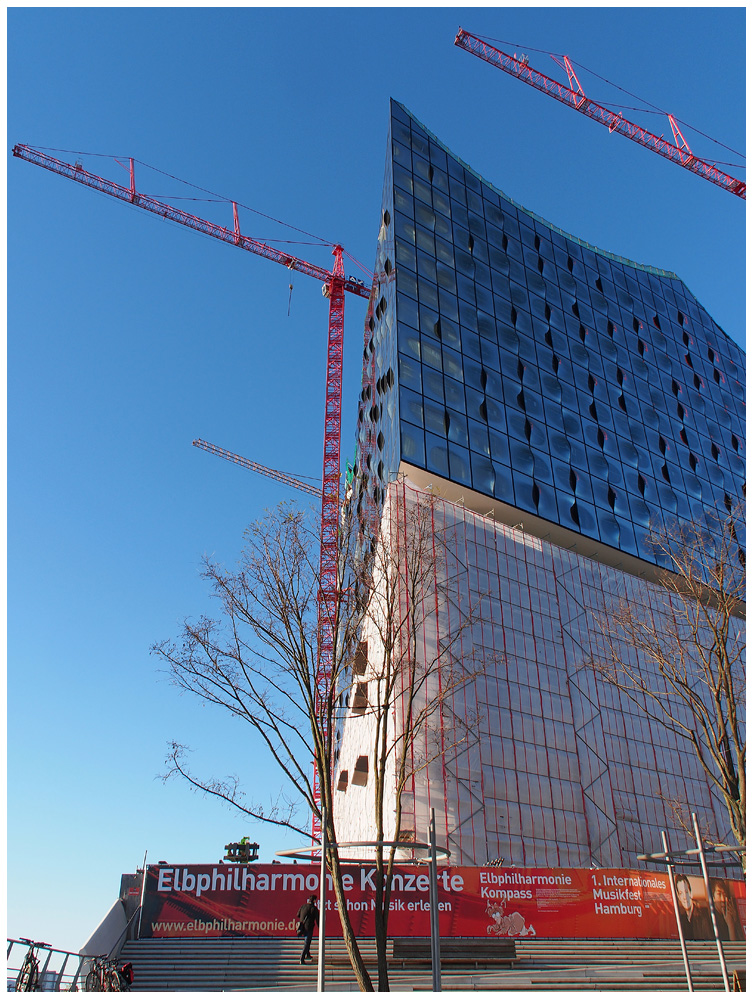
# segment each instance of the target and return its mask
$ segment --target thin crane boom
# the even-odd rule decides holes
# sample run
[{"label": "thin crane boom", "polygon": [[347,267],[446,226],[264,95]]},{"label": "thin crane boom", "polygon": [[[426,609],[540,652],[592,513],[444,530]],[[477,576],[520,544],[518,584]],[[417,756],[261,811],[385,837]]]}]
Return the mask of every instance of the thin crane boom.
[{"label": "thin crane boom", "polygon": [[264,466],[256,462],[200,439],[192,441],[192,445],[255,472],[266,476],[293,488],[317,497],[321,497],[321,491],[314,486],[304,483],[297,479],[279,471]]},{"label": "thin crane boom", "polygon": [[[129,203],[159,216],[282,264],[288,268],[307,274],[329,285],[332,276],[332,272],[241,234],[237,226],[229,229],[190,214],[135,190],[133,183],[130,188],[88,172],[81,166],[64,162],[26,145],[18,144],[13,147],[13,155],[124,202]],[[369,299],[370,287],[352,278],[344,278],[344,290]],[[234,216],[237,221],[237,213],[234,206]]]},{"label": "thin crane boom", "polygon": [[[746,183],[726,174],[714,165],[695,156],[683,138],[673,117],[669,115],[672,132],[678,144],[673,144],[612,112],[586,97],[582,89],[574,90],[553,80],[529,66],[528,59],[506,54],[466,31],[459,29],[454,44],[609,128],[610,132],[617,132],[705,179],[745,200]],[[569,81],[576,76],[569,70]]]}]

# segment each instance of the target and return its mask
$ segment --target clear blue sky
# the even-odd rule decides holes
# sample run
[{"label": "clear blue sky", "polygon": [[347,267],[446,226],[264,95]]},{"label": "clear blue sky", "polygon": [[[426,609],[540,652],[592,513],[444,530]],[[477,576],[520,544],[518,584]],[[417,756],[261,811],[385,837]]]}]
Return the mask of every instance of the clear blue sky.
[{"label": "clear blue sky", "polygon": [[[743,8],[680,8],[68,9],[8,10],[8,838],[9,932],[78,950],[116,897],[121,872],[134,870],[147,850],[150,861],[213,862],[227,842],[246,834],[260,843],[262,860],[299,843],[158,778],[170,738],[195,747],[195,767],[206,774],[240,773],[256,799],[276,797],[277,775],[239,728],[170,687],[149,651],[151,643],[176,634],[182,618],[209,610],[198,562],[205,552],[233,564],[247,523],[292,493],[190,446],[197,436],[294,475],[321,475],[327,309],[317,281],[297,274],[288,316],[288,271],[158,219],[11,157],[13,143],[134,157],[344,247],[371,269],[378,234],[390,96],[402,102],[442,141],[514,200],[602,249],[677,272],[728,334],[743,345],[745,312],[744,203],[453,47],[457,27],[512,43],[549,76],[564,78],[545,52],[564,53],[599,76],[578,73],[594,100],[639,103],[602,83],[603,76],[737,150],[744,151],[745,31]],[[347,302],[343,454],[352,454],[365,303],[351,296]],[[165,199],[199,195],[170,178],[137,167],[137,188]],[[313,240],[241,210],[242,231],[261,239]],[[199,201],[176,203],[230,226],[229,206]],[[126,184],[128,174],[112,159],[83,158],[85,166]],[[293,245],[292,252],[328,267],[330,252],[318,245]],[[686,129],[693,151],[738,160]],[[668,120],[624,111],[669,138]]]}]

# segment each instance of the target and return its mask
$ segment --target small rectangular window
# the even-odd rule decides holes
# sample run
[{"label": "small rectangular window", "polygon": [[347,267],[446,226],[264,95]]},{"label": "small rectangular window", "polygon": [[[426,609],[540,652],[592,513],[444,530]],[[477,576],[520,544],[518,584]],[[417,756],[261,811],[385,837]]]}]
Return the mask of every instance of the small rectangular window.
[{"label": "small rectangular window", "polygon": [[359,715],[363,714],[368,705],[368,684],[365,682],[357,682],[351,703],[352,712]]},{"label": "small rectangular window", "polygon": [[357,785],[364,786],[367,784],[368,776],[368,757],[365,755],[357,758],[354,768],[352,778],[352,784]]},{"label": "small rectangular window", "polygon": [[368,643],[365,641],[360,641],[358,644],[355,656],[353,668],[353,672],[359,675],[363,675],[366,671],[368,660]]}]

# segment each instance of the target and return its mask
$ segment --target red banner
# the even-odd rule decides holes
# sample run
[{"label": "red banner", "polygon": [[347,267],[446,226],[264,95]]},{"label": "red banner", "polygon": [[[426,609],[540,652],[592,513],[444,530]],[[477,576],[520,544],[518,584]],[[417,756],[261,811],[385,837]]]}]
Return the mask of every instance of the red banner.
[{"label": "red banner", "polygon": [[[472,868],[440,868],[438,879],[440,936],[675,938],[678,934],[668,875],[660,872],[601,869],[566,869]],[[141,937],[293,936],[298,908],[311,895],[319,895],[319,867],[306,865],[148,866],[141,929]],[[389,935],[429,937],[429,873],[425,867],[397,867],[393,877]],[[344,887],[348,912],[357,937],[374,937],[375,868],[367,865],[355,865],[345,868]],[[729,941],[745,938],[745,884],[735,880],[712,880],[720,936]],[[676,890],[686,937],[712,937],[712,926],[702,878],[676,876]],[[341,933],[331,878],[328,874],[325,905],[328,934]]]}]

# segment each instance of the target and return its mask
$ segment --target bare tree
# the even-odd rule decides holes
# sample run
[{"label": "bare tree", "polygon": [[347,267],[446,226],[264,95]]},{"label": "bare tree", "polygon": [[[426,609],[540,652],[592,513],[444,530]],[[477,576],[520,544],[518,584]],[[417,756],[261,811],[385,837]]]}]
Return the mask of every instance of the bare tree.
[{"label": "bare tree", "polygon": [[[436,498],[399,482],[390,487],[370,557],[359,566],[357,585],[364,594],[364,617],[360,624],[360,637],[370,654],[354,677],[352,696],[359,695],[359,740],[370,747],[374,809],[372,826],[377,844],[385,841],[391,846],[375,850],[375,933],[379,992],[389,991],[387,941],[393,871],[396,860],[396,845],[416,830],[403,831],[403,795],[412,780],[444,751],[442,719],[459,690],[474,679],[480,668],[473,653],[462,659],[457,655],[463,637],[478,615],[474,608],[463,611],[453,605],[447,581],[446,544]],[[466,720],[467,732],[474,730],[472,720]]]},{"label": "bare tree", "polygon": [[[367,633],[381,652],[369,667],[371,750],[375,780],[375,840],[385,840],[386,798],[396,797],[394,840],[400,839],[401,795],[410,777],[434,758],[432,736],[447,697],[471,676],[468,665],[459,672],[451,651],[470,617],[438,625],[436,649],[429,655],[419,648],[423,626],[436,612],[435,597],[443,541],[432,530],[432,500],[404,503],[393,488],[388,511],[366,538],[351,526],[355,506],[347,503],[341,519],[339,585],[330,626],[336,639],[330,668],[323,672],[318,657],[319,534],[305,514],[286,504],[250,526],[239,567],[231,573],[207,558],[202,571],[220,608],[217,617],[185,622],[180,640],[163,642],[152,649],[165,661],[174,684],[246,722],[262,740],[280,771],[285,789],[269,807],[245,799],[240,778],[198,779],[188,767],[185,746],[170,744],[168,777],[177,774],[199,790],[243,811],[249,817],[309,835],[301,813],[311,809],[326,827],[326,861],[331,874],[346,947],[361,991],[375,989],[359,950],[345,901],[337,836],[333,797],[338,708],[358,680],[359,649]],[[380,990],[387,990],[387,920],[395,848],[385,858],[380,848],[374,855],[378,874],[375,916]],[[320,796],[315,794],[311,762],[314,758]]]},{"label": "bare tree", "polygon": [[[743,537],[744,508],[730,503],[725,511],[708,511],[704,523],[680,523],[674,528],[654,529],[649,536],[660,567],[658,600],[651,606],[623,598],[596,615],[601,652],[592,662],[602,678],[624,693],[648,718],[670,730],[690,746],[727,809],[731,830],[741,847],[745,846],[746,793],[744,712],[745,700],[745,559],[739,536]],[[639,654],[634,663],[627,662],[626,645]]]},{"label": "bare tree", "polygon": [[[178,774],[198,789],[237,808],[252,818],[282,826],[310,837],[300,814],[308,810],[318,816],[326,833],[328,867],[331,874],[345,942],[357,981],[363,991],[374,990],[348,916],[334,826],[332,802],[335,710],[349,675],[359,616],[352,590],[342,588],[332,610],[335,619],[329,624],[340,638],[329,671],[321,672],[318,657],[318,576],[320,537],[305,514],[286,503],[247,529],[246,544],[238,569],[229,572],[210,559],[204,560],[203,575],[220,607],[218,617],[185,622],[179,642],[165,641],[152,648],[165,661],[174,684],[248,724],[261,739],[280,772],[285,785],[280,800],[267,809],[245,799],[239,779],[199,779],[189,772],[183,746],[171,744],[168,775]],[[315,768],[320,795],[315,795],[314,772]]]}]

